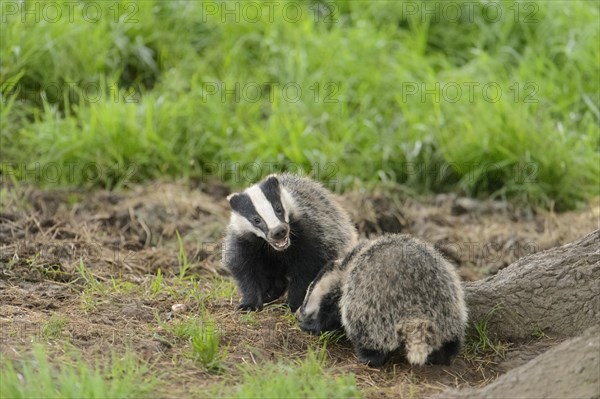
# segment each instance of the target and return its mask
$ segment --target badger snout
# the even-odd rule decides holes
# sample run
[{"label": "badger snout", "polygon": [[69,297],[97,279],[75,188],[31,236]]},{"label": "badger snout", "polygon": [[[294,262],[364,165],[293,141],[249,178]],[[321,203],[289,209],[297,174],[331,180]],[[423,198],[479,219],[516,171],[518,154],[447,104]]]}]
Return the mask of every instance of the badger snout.
[{"label": "badger snout", "polygon": [[289,226],[285,224],[281,224],[271,230],[267,236],[269,242],[273,248],[280,251],[286,249],[290,245],[289,236]]}]

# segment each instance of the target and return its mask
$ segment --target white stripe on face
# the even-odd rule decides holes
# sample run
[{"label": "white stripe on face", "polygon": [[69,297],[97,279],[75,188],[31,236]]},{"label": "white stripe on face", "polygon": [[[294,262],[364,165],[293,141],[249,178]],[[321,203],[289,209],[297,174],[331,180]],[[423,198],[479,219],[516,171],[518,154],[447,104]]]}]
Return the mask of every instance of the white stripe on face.
[{"label": "white stripe on face", "polygon": [[266,239],[266,237],[262,230],[259,229],[247,220],[244,216],[240,215],[235,212],[231,212],[230,224],[233,230],[239,233],[252,232],[259,237]]},{"label": "white stripe on face", "polygon": [[258,185],[256,185],[249,188],[245,191],[250,198],[257,212],[262,218],[265,222],[267,226],[268,230],[270,230],[277,226],[281,224],[281,220],[277,216],[274,211],[272,204],[268,201],[264,194]]},{"label": "white stripe on face", "polygon": [[290,215],[293,215],[296,211],[297,206],[290,192],[285,188],[281,186],[281,199],[282,205],[284,209],[285,221],[289,223]]},{"label": "white stripe on face", "polygon": [[338,270],[334,270],[324,275],[320,280],[316,282],[305,306],[304,312],[306,317],[316,317],[319,312],[323,298],[333,290],[336,284],[340,282],[343,274]]}]

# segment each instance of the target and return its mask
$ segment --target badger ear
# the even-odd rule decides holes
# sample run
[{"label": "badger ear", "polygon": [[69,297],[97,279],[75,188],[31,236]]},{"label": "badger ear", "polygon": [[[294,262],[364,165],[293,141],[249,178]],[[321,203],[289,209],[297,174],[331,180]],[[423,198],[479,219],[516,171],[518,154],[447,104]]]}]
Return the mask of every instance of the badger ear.
[{"label": "badger ear", "polygon": [[228,203],[229,201],[230,206],[233,210],[237,210],[240,203],[240,198],[239,193],[233,193],[227,196]]},{"label": "badger ear", "polygon": [[280,185],[280,183],[277,175],[271,174],[273,175],[270,175],[265,179],[264,184],[265,187],[273,188],[278,190]]}]

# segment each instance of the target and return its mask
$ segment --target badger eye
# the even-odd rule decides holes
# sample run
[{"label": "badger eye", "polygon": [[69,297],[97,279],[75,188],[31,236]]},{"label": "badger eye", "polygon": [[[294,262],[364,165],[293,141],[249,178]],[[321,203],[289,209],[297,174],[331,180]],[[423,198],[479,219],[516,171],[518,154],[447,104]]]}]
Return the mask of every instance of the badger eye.
[{"label": "badger eye", "polygon": [[275,210],[276,214],[281,215],[283,213],[283,209],[282,209],[281,205],[276,205]]},{"label": "badger eye", "polygon": [[254,217],[253,222],[254,224],[259,225],[261,223],[261,219],[258,217]]}]

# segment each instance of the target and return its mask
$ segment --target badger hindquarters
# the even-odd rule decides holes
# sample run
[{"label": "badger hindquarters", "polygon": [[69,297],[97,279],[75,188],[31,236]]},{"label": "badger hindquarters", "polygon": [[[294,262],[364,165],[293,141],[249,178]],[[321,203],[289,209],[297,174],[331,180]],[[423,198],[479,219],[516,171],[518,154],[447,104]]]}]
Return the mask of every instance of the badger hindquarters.
[{"label": "badger hindquarters", "polygon": [[[339,298],[339,312],[343,328],[355,347],[359,359],[374,366],[382,365],[396,349],[404,347],[408,361],[412,364],[419,365],[426,363],[448,364],[458,352],[463,339],[467,316],[460,280],[454,268],[431,246],[413,237],[406,235],[387,235],[377,239],[360,243],[343,261],[323,271],[309,289],[302,308],[298,313],[303,328],[310,325],[313,331],[323,331],[336,324],[326,320],[326,312],[319,312],[333,298]],[[339,279],[337,283],[332,282],[332,272]],[[338,290],[332,296],[331,290]]]}]

